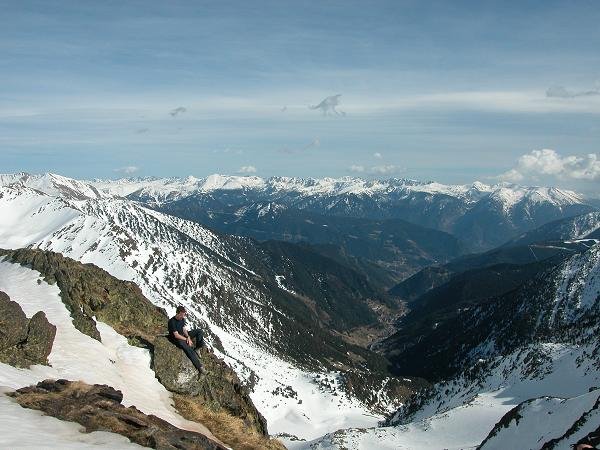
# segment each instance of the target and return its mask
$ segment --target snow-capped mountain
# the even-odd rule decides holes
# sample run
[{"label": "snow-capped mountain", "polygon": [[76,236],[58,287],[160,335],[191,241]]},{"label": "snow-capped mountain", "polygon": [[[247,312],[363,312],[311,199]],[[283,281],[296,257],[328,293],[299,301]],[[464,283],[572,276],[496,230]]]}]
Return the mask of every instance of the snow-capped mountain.
[{"label": "snow-capped mountain", "polygon": [[0,174],[0,186],[15,185],[25,186],[37,191],[45,193],[52,196],[70,199],[75,199],[100,198],[111,197],[112,195],[100,192],[93,186],[87,183],[55,174],[49,173],[41,175],[33,175],[24,172],[16,174]]},{"label": "snow-capped mountain", "polygon": [[[312,438],[338,427],[376,423],[382,412],[402,399],[394,396],[398,383],[377,372],[376,366],[381,367],[380,356],[341,339],[339,332],[353,328],[378,326],[377,307],[395,308],[384,293],[374,288],[360,275],[320,255],[301,248],[264,246],[250,239],[220,235],[197,224],[158,212],[126,199],[114,198],[81,185],[75,195],[73,181],[52,175],[42,177],[4,178],[0,191],[0,247],[15,248],[32,246],[55,251],[85,263],[94,263],[120,279],[134,281],[153,303],[170,311],[178,304],[186,304],[194,322],[205,321],[211,341],[221,355],[247,383],[254,386],[253,399],[268,420],[270,432],[294,434],[304,438]],[[364,389],[349,388],[348,379]]]},{"label": "snow-capped mountain", "polygon": [[525,187],[504,183],[492,186],[477,182],[467,185],[451,185],[402,179],[376,180],[365,180],[353,177],[313,179],[278,177],[268,178],[213,175],[206,178],[166,179],[129,179],[114,181],[96,181],[91,183],[100,190],[138,200],[158,209],[186,209],[190,219],[196,203],[204,212],[233,213],[232,208],[246,207],[253,204],[274,202],[291,208],[305,210],[320,214],[347,217],[377,219],[398,218],[419,225],[451,233],[468,244],[472,250],[488,249],[501,244],[516,236],[550,221],[588,212],[594,209],[583,196],[572,191],[545,187]]},{"label": "snow-capped mountain", "polygon": [[64,194],[90,198],[105,196],[119,196],[139,201],[156,209],[169,212],[186,210],[186,218],[200,221],[205,214],[215,213],[215,221],[234,214],[241,208],[253,207],[257,204],[273,204],[324,215],[371,219],[401,219],[415,224],[448,232],[469,245],[470,250],[489,249],[548,222],[589,212],[595,209],[583,196],[572,191],[545,187],[525,187],[504,183],[492,186],[477,182],[466,185],[451,185],[402,179],[376,180],[365,180],[353,177],[313,179],[282,177],[262,178],[254,176],[235,176],[213,175],[203,178],[130,178],[118,180],[96,180],[84,183],[51,174],[41,175],[18,174],[1,176],[0,181],[4,185],[15,181],[47,193],[60,187]]}]

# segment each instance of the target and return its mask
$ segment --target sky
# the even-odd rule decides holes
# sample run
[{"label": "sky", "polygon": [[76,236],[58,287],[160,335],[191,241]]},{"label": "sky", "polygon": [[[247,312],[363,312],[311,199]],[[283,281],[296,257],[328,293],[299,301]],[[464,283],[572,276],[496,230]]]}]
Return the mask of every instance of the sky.
[{"label": "sky", "polygon": [[0,172],[54,172],[79,178],[135,176],[203,176],[213,173],[267,176],[334,177],[400,177],[454,183],[510,181],[525,184],[551,184],[592,192],[600,189],[600,56],[600,3],[596,1],[283,1],[67,1],[0,1]]}]

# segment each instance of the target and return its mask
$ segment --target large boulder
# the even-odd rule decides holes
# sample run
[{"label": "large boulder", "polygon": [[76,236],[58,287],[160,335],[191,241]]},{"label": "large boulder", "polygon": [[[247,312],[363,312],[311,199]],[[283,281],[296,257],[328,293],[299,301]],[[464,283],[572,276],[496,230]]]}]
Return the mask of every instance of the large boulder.
[{"label": "large boulder", "polygon": [[76,422],[84,426],[86,432],[105,431],[121,434],[133,442],[146,447],[164,450],[226,450],[225,446],[206,435],[180,429],[153,415],[146,415],[133,406],[126,407],[121,404],[123,396],[121,392],[107,385],[88,385],[81,382],[74,382],[66,380],[45,380],[36,385],[23,388],[9,394],[23,407],[42,411],[48,415],[64,420]]},{"label": "large boulder", "polygon": [[0,361],[18,367],[26,368],[36,364],[48,364],[47,359],[52,349],[56,332],[56,327],[48,321],[45,315],[42,311],[37,312],[31,319],[27,319],[25,314],[18,303],[11,301],[6,293],[0,291]]},{"label": "large boulder", "polygon": [[48,321],[44,312],[39,311],[30,318],[26,344],[23,348],[25,357],[34,364],[46,364],[53,345],[56,334],[56,327]]},{"label": "large boulder", "polygon": [[243,386],[235,372],[213,354],[204,348],[197,352],[206,371],[206,375],[200,375],[184,352],[163,336],[155,338],[153,362],[155,373],[160,382],[170,391],[192,397],[202,405],[214,411],[224,411],[232,415],[243,419],[246,425],[263,435],[268,435],[266,421],[256,408],[250,398],[248,389]]},{"label": "large boulder", "polygon": [[28,321],[25,314],[18,303],[11,301],[8,295],[0,290],[0,352],[12,347],[26,340],[27,334],[27,325]]}]

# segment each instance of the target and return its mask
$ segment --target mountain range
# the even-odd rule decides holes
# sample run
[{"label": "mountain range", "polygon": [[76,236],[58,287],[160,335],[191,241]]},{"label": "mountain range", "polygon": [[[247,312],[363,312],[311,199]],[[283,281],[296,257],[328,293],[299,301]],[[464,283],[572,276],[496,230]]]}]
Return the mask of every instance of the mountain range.
[{"label": "mountain range", "polygon": [[[53,174],[19,174],[0,175],[0,249],[33,248],[60,253],[81,262],[94,264],[119,279],[135,283],[152,304],[170,311],[180,303],[189,309],[191,323],[204,329],[216,355],[235,371],[269,425],[270,433],[281,436],[288,448],[462,448],[468,446],[503,448],[520,432],[533,449],[541,439],[560,449],[597,425],[598,353],[599,212],[583,195],[555,188],[481,184],[452,186],[408,180],[314,179],[211,176],[206,178],[162,179],[158,178],[80,181]],[[555,432],[535,421],[541,410],[553,412]],[[524,432],[517,416],[532,424]],[[581,381],[575,387],[568,382],[574,377]]]},{"label": "mountain range", "polygon": [[126,179],[115,181],[96,181],[92,183],[97,189],[153,205],[175,205],[192,195],[194,204],[201,205],[204,210],[227,214],[233,212],[228,208],[246,206],[263,202],[335,216],[378,219],[398,218],[419,225],[450,233],[467,244],[470,250],[485,250],[504,243],[512,237],[551,221],[595,210],[590,201],[576,192],[556,188],[538,187],[525,187],[504,183],[491,186],[478,182],[468,185],[451,185],[402,179],[370,180],[348,177],[337,179],[309,179],[278,177],[268,178],[213,175],[200,179],[190,177],[183,179]]}]

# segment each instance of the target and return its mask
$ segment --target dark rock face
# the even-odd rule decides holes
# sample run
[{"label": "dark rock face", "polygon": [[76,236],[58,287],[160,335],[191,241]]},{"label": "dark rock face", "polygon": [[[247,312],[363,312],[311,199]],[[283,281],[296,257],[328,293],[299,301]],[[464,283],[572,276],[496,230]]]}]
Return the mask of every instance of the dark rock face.
[{"label": "dark rock face", "polygon": [[224,363],[205,349],[199,350],[199,356],[207,373],[199,376],[198,372],[184,352],[164,337],[158,337],[154,343],[154,368],[157,378],[169,391],[189,396],[202,405],[214,411],[224,411],[234,416],[242,418],[248,426],[264,435],[268,435],[266,421],[262,415],[258,412],[249,396],[248,389],[243,386],[235,372]]},{"label": "dark rock face", "polygon": [[99,431],[106,431],[121,434],[139,445],[162,450],[178,449],[183,450],[225,450],[224,446],[202,434],[180,429],[153,415],[146,415],[133,406],[127,407],[121,405],[122,393],[106,385],[89,385],[79,382],[73,382],[66,380],[45,380],[34,386],[26,387],[9,394],[23,407],[42,411],[51,416],[64,420],[76,422],[84,426],[86,432]]},{"label": "dark rock face", "polygon": [[35,364],[48,364],[47,358],[51,351],[56,333],[56,327],[49,323],[44,313],[39,310],[31,319],[27,318],[18,303],[11,301],[7,294],[0,292],[0,361],[18,367],[26,368]]},{"label": "dark rock face", "polygon": [[167,317],[165,312],[148,301],[134,283],[121,281],[111,276],[105,271],[91,264],[83,264],[56,253],[32,249],[22,249],[12,251],[0,250],[0,255],[6,255],[10,261],[26,265],[40,272],[50,284],[56,283],[60,289],[62,300],[72,317],[74,326],[83,333],[100,341],[100,335],[97,329],[93,316],[113,327],[118,333],[129,338],[132,343],[151,343],[156,335],[162,333],[166,326]]},{"label": "dark rock face", "polygon": [[25,355],[27,359],[38,364],[45,364],[51,351],[56,333],[56,327],[48,321],[44,312],[40,311],[33,315],[29,322],[27,342],[24,348]]},{"label": "dark rock face", "polygon": [[5,293],[0,291],[0,349],[5,349],[25,340],[27,335],[27,318],[18,303],[10,300],[9,296]]}]

